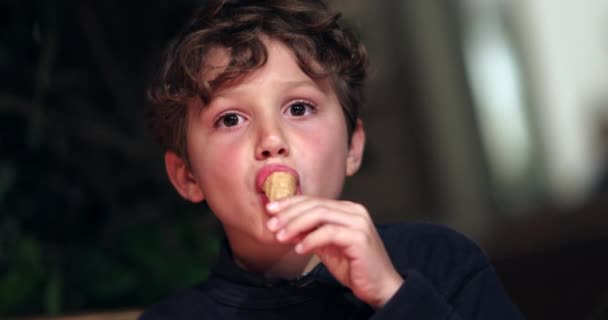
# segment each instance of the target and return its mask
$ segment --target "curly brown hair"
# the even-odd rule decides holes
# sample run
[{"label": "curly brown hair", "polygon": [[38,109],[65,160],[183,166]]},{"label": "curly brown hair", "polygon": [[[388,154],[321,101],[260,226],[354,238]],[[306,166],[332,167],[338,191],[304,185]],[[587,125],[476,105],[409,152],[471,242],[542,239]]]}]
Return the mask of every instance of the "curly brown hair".
[{"label": "curly brown hair", "polygon": [[[292,50],[301,69],[313,79],[329,78],[344,112],[350,137],[355,126],[363,100],[363,88],[368,61],[365,49],[352,32],[339,24],[340,14],[332,12],[323,1],[301,0],[243,0],[239,1],[214,1],[197,11],[182,31],[170,44],[165,54],[157,80],[149,89],[148,96],[150,103],[149,118],[150,126],[156,138],[164,149],[173,151],[188,162],[188,155],[186,151],[186,132],[187,102],[197,96],[205,106],[211,100],[214,89],[240,77],[264,65],[268,58],[267,49],[261,39],[262,35],[281,41]],[[230,55],[229,63],[221,74],[208,82],[200,72],[211,49],[218,48],[227,48]]]}]

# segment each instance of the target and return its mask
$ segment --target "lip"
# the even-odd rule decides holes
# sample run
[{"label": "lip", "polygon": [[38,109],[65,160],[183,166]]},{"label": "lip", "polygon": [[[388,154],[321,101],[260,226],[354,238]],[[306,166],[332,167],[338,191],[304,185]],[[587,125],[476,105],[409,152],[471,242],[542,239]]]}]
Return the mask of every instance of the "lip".
[{"label": "lip", "polygon": [[275,172],[287,172],[293,175],[296,179],[297,189],[299,194],[299,176],[296,170],[288,166],[280,164],[268,164],[260,169],[257,174],[256,179],[256,188],[258,192],[264,194],[263,185],[265,181],[268,176]]}]

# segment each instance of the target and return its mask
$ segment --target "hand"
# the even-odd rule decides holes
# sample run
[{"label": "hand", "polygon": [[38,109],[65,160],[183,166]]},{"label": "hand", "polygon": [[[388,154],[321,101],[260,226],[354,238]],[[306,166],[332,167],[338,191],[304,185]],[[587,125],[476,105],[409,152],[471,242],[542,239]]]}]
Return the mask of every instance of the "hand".
[{"label": "hand", "polygon": [[268,221],[267,227],[274,232],[279,242],[295,244],[295,251],[302,255],[312,253],[316,254],[337,280],[351,289],[355,296],[375,308],[381,308],[395,293],[404,281],[394,268],[381,240],[365,207],[356,203],[303,196],[296,196],[267,204],[267,210],[274,217]]}]

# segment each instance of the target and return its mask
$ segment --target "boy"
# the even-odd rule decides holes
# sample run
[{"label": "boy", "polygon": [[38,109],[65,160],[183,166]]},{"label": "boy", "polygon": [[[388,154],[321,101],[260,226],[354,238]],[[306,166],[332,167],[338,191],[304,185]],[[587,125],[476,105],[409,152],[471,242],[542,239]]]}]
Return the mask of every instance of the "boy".
[{"label": "boy", "polygon": [[[491,267],[479,249],[463,237],[447,229],[426,224],[408,224],[375,228],[365,207],[339,199],[345,178],[356,173],[361,163],[366,134],[359,116],[367,57],[362,45],[337,23],[339,17],[317,0],[269,0],[214,3],[198,12],[169,48],[158,84],[150,90],[152,127],[165,150],[165,165],[171,182],[182,197],[196,203],[205,200],[222,224],[226,237],[218,262],[207,282],[172,297],[146,311],[140,319],[381,319],[521,319],[505,294]],[[265,182],[276,172],[282,172],[294,180],[295,195],[272,202],[265,192]]]}]

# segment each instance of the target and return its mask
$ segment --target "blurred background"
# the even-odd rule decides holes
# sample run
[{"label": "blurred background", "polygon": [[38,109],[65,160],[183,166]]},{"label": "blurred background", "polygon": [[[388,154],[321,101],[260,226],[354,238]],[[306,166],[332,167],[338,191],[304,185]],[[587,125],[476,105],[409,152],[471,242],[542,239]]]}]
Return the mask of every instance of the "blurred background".
[{"label": "blurred background", "polygon": [[[345,22],[358,31],[373,61],[363,117],[369,138],[362,171],[348,181],[343,197],[364,203],[378,223],[423,220],[449,225],[475,240],[489,255],[510,296],[529,319],[608,319],[608,86],[608,3],[604,0],[444,0],[362,1],[331,0],[332,7],[344,13]],[[0,317],[30,317],[141,309],[176,289],[193,285],[206,277],[222,236],[217,222],[205,206],[185,203],[171,188],[165,176],[161,152],[147,131],[144,115],[145,88],[158,63],[162,49],[201,0],[148,1],[143,5],[135,2],[52,0],[29,1],[3,0],[0,9]]]}]

